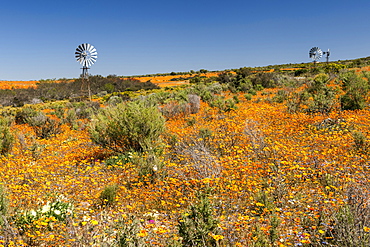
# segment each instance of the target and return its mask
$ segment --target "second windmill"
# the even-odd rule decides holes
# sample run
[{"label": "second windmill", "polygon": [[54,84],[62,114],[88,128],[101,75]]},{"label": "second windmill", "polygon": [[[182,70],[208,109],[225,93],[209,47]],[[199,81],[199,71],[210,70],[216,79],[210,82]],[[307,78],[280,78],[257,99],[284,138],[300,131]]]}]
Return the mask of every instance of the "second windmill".
[{"label": "second windmill", "polygon": [[81,81],[82,79],[81,88],[81,93],[83,93],[85,87],[87,86],[88,93],[90,101],[91,101],[91,92],[88,71],[89,67],[95,63],[97,58],[97,52],[94,46],[85,42],[77,47],[75,53],[75,57],[79,63],[83,66],[82,68]]}]

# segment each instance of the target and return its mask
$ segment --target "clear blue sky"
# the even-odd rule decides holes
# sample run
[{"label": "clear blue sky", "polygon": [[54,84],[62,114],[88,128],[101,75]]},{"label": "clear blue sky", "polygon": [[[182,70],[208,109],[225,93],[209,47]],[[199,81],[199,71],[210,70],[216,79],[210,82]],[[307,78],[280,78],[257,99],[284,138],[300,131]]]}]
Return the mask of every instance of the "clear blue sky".
[{"label": "clear blue sky", "polygon": [[282,1],[270,0],[249,1],[245,0],[231,0],[227,1],[213,0],[124,0],[78,0],[5,0],[1,2],[0,15],[0,80],[32,80],[58,78],[76,78],[81,72],[81,67],[74,57],[75,48],[80,44],[86,42],[95,46],[98,52],[97,62],[91,66],[90,73],[104,75],[132,75],[184,71],[204,69],[211,70],[221,70],[248,66],[252,67],[277,64],[309,62],[308,52],[311,47],[317,46],[324,50],[331,48],[331,60],[342,60],[370,56],[370,0],[345,1],[339,0]]}]

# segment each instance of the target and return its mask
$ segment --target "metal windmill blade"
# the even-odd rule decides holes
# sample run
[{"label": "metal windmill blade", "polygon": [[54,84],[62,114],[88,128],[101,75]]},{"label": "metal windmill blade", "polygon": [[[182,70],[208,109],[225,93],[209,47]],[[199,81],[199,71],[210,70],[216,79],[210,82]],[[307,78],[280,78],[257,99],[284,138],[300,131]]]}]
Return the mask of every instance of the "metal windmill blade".
[{"label": "metal windmill blade", "polygon": [[309,57],[315,62],[316,62],[321,58],[323,54],[322,50],[318,47],[314,47],[310,49],[309,53]]}]

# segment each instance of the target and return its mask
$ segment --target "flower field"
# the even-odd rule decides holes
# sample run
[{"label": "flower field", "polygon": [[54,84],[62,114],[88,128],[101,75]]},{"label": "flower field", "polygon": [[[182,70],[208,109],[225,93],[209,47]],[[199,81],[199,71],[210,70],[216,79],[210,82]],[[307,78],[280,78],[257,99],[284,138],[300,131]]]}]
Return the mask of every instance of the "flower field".
[{"label": "flower field", "polygon": [[36,87],[36,85],[37,81],[0,81],[0,89],[6,89],[23,88]]},{"label": "flower field", "polygon": [[[370,139],[370,113],[368,109],[348,111],[334,110],[326,114],[316,113],[290,112],[286,104],[271,101],[280,89],[271,88],[260,91],[250,101],[241,93],[221,92],[224,99],[235,99],[235,109],[226,111],[202,101],[198,112],[166,118],[164,133],[161,138],[163,149],[159,159],[162,167],[155,166],[148,176],[138,174],[138,161],[130,158],[138,153],[125,153],[125,159],[109,150],[93,143],[89,134],[90,120],[85,119],[77,121],[77,128],[64,121],[45,105],[43,112],[60,124],[60,130],[49,138],[39,138],[35,128],[26,123],[13,123],[10,128],[16,140],[10,153],[0,157],[0,182],[4,189],[0,200],[2,205],[7,201],[7,212],[3,214],[0,246],[281,246],[356,246],[349,243],[369,243],[370,225],[369,207],[370,183],[369,155]],[[185,245],[186,238],[204,241]],[[198,219],[190,217],[199,213]]]}]

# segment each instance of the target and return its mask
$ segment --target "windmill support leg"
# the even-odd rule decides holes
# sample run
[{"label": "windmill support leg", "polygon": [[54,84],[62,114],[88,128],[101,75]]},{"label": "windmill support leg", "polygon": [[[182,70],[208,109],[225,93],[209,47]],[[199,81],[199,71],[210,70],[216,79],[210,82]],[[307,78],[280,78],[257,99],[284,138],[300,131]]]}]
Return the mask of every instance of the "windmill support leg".
[{"label": "windmill support leg", "polygon": [[89,68],[85,66],[82,69],[81,80],[82,78],[81,89],[81,95],[85,94],[84,93],[85,83],[87,84],[86,86],[88,91],[88,95],[90,102],[92,99],[90,85],[88,70]]}]

